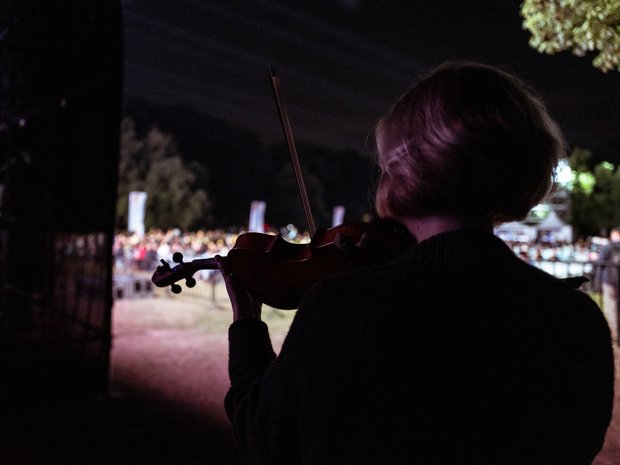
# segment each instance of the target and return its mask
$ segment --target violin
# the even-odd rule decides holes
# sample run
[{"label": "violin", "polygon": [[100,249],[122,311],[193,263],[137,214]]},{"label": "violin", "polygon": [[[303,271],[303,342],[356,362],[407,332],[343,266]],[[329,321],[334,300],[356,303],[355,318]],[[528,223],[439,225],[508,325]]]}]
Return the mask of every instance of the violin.
[{"label": "violin", "polygon": [[[376,264],[394,257],[412,243],[413,239],[403,225],[394,221],[361,222],[341,225],[328,229],[319,229],[315,227],[287,113],[284,107],[279,80],[273,67],[269,66],[271,82],[282,126],[291,158],[311,238],[309,244],[296,244],[286,241],[282,236],[251,232],[241,234],[233,247],[224,258],[229,268],[245,289],[257,300],[277,309],[296,309],[304,292],[315,283],[328,275],[351,268]],[[197,259],[185,264],[181,252],[176,252],[172,258],[177,265],[173,267],[163,259],[153,275],[152,282],[159,287],[171,286],[172,293],[179,293],[182,289],[177,282],[185,279],[186,286],[193,287],[197,283],[192,274],[203,269],[218,269],[215,258]]]},{"label": "violin", "polygon": [[[408,233],[399,223],[364,222],[339,225],[329,229],[317,229],[309,244],[296,244],[286,241],[282,236],[250,232],[241,234],[233,247],[225,257],[233,274],[250,294],[259,301],[277,309],[296,309],[304,292],[316,282],[327,276],[347,269],[379,263],[397,254],[410,240]],[[170,286],[173,293],[181,292],[181,286],[177,282],[184,279],[187,286],[192,287],[197,284],[192,275],[201,269],[218,269],[215,258],[196,259],[185,264],[181,252],[176,252],[172,258],[177,265],[172,267],[163,259],[154,274],[151,281],[158,287]],[[372,245],[364,248],[364,242]],[[372,246],[381,243],[381,248]]]}]

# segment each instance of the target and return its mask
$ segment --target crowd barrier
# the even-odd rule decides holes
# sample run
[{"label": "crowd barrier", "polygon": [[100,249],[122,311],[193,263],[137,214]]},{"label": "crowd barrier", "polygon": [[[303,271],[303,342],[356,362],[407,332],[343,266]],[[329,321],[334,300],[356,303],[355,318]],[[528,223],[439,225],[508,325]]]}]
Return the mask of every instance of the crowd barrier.
[{"label": "crowd barrier", "polygon": [[116,299],[152,297],[153,293],[153,286],[150,275],[138,274],[121,274],[115,273],[113,277],[113,297]]},{"label": "crowd barrier", "polygon": [[591,262],[561,261],[548,261],[542,260],[540,261],[532,261],[531,264],[556,277],[560,278],[564,278],[576,276],[592,276],[595,270],[595,264]]},{"label": "crowd barrier", "polygon": [[[150,297],[181,297],[210,303],[218,307],[226,306],[228,302],[226,291],[219,273],[211,273],[202,277],[198,272],[195,276],[197,280],[196,286],[189,288],[180,280],[182,290],[180,294],[174,294],[169,287],[161,288],[155,287],[151,281],[152,274],[144,271],[125,271],[115,273],[113,279],[113,299],[130,299]],[[539,260],[528,263],[558,278],[565,278],[579,276],[583,276],[587,278],[586,282],[580,286],[581,290],[589,295],[599,306],[603,308],[602,284],[601,279],[610,269],[616,276],[620,276],[620,264],[609,262]],[[616,300],[616,304],[620,314],[620,300]],[[620,282],[617,282],[618,291],[620,295]],[[620,339],[616,342],[620,347]]]},{"label": "crowd barrier", "polygon": [[[532,265],[556,277],[561,278],[576,276],[586,276],[590,282],[584,286],[586,290],[594,289],[600,286],[595,282],[598,278],[597,267],[618,266],[614,264],[603,264],[593,262],[540,260],[528,262]],[[113,284],[114,298],[133,298],[148,297],[153,295],[155,288],[151,280],[151,273],[125,271],[121,273],[114,273]],[[188,288],[180,283],[183,289],[182,293],[186,296],[192,296],[198,298],[207,298],[214,299],[216,285],[222,280],[213,273],[207,280],[198,278],[198,285],[193,288]],[[157,291],[169,293],[168,289],[161,290],[157,289]]]}]

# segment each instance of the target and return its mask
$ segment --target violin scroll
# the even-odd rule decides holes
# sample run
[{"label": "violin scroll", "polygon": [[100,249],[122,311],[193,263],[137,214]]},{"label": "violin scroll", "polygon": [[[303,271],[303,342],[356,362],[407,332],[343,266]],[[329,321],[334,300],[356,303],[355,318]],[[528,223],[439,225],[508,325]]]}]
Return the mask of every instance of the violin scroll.
[{"label": "violin scroll", "polygon": [[171,259],[178,265],[171,267],[169,263],[163,259],[159,261],[163,264],[158,266],[151,279],[154,284],[158,287],[163,287],[170,286],[173,293],[178,294],[183,290],[177,282],[184,279],[187,287],[192,288],[196,286],[197,282],[193,275],[198,271],[202,269],[217,269],[214,259],[198,259],[187,263],[183,261],[183,255],[179,252],[175,252]]}]

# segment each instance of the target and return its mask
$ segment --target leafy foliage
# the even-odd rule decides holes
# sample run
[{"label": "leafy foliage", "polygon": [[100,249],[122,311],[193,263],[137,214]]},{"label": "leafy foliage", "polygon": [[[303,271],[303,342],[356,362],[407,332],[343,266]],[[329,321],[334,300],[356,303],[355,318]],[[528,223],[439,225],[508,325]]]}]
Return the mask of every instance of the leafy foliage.
[{"label": "leafy foliage", "polygon": [[174,135],[183,159],[188,166],[195,164],[206,167],[210,175],[209,180],[198,178],[197,183],[209,193],[211,215],[201,224],[202,228],[234,228],[247,227],[250,205],[253,200],[265,200],[266,190],[274,181],[274,168],[269,157],[256,135],[238,128],[191,108],[180,106],[154,105],[138,99],[126,102],[125,112],[135,120],[138,132],[145,132],[154,125],[166,132]]},{"label": "leafy foliage", "polygon": [[620,169],[610,163],[605,161],[594,164],[592,160],[592,151],[576,147],[571,154],[569,160],[574,174],[571,193],[572,218],[571,222],[577,234],[582,236],[604,234],[615,226],[620,225],[620,209],[616,206],[620,205]]},{"label": "leafy foliage", "polygon": [[593,65],[605,72],[614,69],[620,71],[620,0],[524,0],[521,6],[521,15],[524,19],[523,27],[532,33],[528,43],[541,53],[554,54],[560,51],[567,50],[578,56],[583,56],[588,52],[598,52],[593,61]]},{"label": "leafy foliage", "polygon": [[206,178],[206,170],[198,164],[193,164],[192,169],[184,163],[172,136],[154,127],[141,139],[137,136],[133,120],[125,117],[121,124],[121,134],[117,212],[117,223],[120,228],[124,227],[127,216],[129,191],[147,191],[147,203],[144,226],[148,229],[152,227],[191,229],[200,227],[208,217],[210,204],[206,191],[196,185],[200,175]]}]

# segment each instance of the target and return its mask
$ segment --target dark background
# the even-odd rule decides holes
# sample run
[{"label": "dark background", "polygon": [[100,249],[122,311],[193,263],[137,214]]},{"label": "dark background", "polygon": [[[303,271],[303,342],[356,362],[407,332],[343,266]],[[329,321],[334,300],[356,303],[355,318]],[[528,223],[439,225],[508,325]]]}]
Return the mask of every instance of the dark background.
[{"label": "dark background", "polygon": [[103,392],[107,389],[112,297],[111,292],[112,273],[111,256],[118,161],[119,122],[122,96],[122,28],[120,3],[82,0],[3,1],[0,5],[0,262],[0,400],[0,411],[59,397]]},{"label": "dark background", "polygon": [[312,1],[289,0],[279,1],[180,0],[173,2],[155,2],[144,0],[125,0],[123,4],[125,39],[125,69],[124,90],[126,98],[143,97],[153,103],[183,105],[250,130],[258,135],[264,143],[281,140],[282,136],[267,76],[267,64],[275,66],[280,76],[296,139],[324,145],[332,149],[352,149],[368,153],[367,137],[374,122],[419,74],[446,60],[472,59],[506,67],[529,81],[540,91],[565,132],[569,143],[593,149],[595,158],[620,162],[620,120],[617,109],[620,81],[619,72],[604,73],[591,65],[593,55],[577,58],[566,51],[552,56],[540,54],[528,45],[529,33],[522,28],[518,1],[497,2],[451,1],[446,0],[381,2],[368,0]]}]

